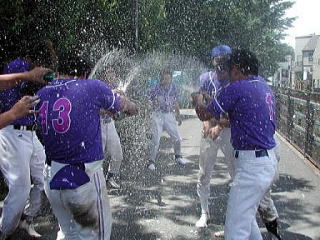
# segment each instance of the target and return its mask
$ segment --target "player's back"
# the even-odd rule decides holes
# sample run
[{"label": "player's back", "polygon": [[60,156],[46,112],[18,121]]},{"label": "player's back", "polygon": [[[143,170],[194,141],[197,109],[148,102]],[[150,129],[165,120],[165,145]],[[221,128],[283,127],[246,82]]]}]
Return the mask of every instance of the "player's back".
[{"label": "player's back", "polygon": [[233,132],[233,136],[237,135],[236,139],[243,139],[239,141],[238,150],[245,149],[251,149],[247,142],[244,140],[248,139],[252,139],[248,142],[253,142],[255,143],[254,147],[260,146],[263,149],[270,149],[275,146],[275,143],[273,137],[275,130],[275,100],[272,91],[262,77],[254,76],[245,80],[234,82],[228,86],[233,90],[228,92],[232,100],[229,102],[234,102],[235,107],[229,114],[230,119],[233,120],[231,124],[231,129],[241,129]]},{"label": "player's back", "polygon": [[101,141],[100,122],[99,112],[101,107],[108,109],[109,107],[113,108],[112,104],[115,104],[115,97],[111,90],[103,83],[98,80],[72,80],[58,79],[38,92],[41,101],[39,105],[39,117],[38,122],[40,123],[42,135],[47,157],[49,161],[55,161],[63,163],[80,162],[89,162],[102,159],[103,157]]}]

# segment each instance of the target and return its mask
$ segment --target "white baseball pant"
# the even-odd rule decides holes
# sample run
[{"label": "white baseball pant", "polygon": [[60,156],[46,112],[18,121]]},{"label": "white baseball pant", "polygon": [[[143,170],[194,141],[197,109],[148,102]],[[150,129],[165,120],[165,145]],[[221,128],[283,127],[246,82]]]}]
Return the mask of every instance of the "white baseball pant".
[{"label": "white baseball pant", "polygon": [[117,174],[119,173],[121,164],[123,160],[123,153],[119,136],[115,127],[115,122],[111,119],[100,118],[101,127],[102,139],[102,144],[104,152],[111,157],[111,160],[109,164],[108,172],[112,173]]},{"label": "white baseball pant", "polygon": [[[5,199],[0,222],[0,230],[5,234],[9,234],[13,232],[17,226],[24,210],[27,217],[32,219],[37,213],[39,211],[41,204],[41,192],[44,187],[44,177],[43,173],[45,161],[45,154],[44,149],[37,137],[35,131],[26,130],[23,126],[21,130],[14,129],[12,125],[9,125],[0,130],[0,167],[6,183],[8,185],[9,191]],[[32,178],[33,185],[31,189],[31,180]]]},{"label": "white baseball pant", "polygon": [[[271,186],[270,186],[260,203],[258,208],[260,216],[261,216],[264,221],[272,221],[279,217],[276,207],[275,207],[273,199],[271,197]],[[275,133],[274,138],[276,143],[276,147],[274,148],[274,152],[277,160],[277,164],[280,160],[280,143]],[[275,182],[277,180],[279,176],[279,173],[278,168],[274,179]]]},{"label": "white baseball pant", "polygon": [[102,167],[102,160],[85,164],[85,170],[91,181],[75,189],[57,190],[51,190],[49,184],[52,178],[65,164],[54,162],[51,163],[51,167],[46,164],[45,171],[45,191],[52,207],[53,213],[57,217],[60,228],[60,230],[57,235],[57,240],[110,240],[112,221],[111,210],[107,193],[106,185]]},{"label": "white baseball pant", "polygon": [[217,159],[218,150],[220,149],[223,152],[225,161],[228,167],[228,172],[232,178],[233,172],[233,165],[232,167],[234,156],[233,152],[233,148],[230,142],[231,133],[230,128],[226,128],[221,131],[219,136],[214,140],[209,136],[201,138],[200,148],[199,165],[199,170],[197,186],[197,192],[200,199],[201,208],[203,213],[209,213],[208,202],[210,195],[210,182],[212,175],[213,169]]},{"label": "white baseball pant", "polygon": [[[210,182],[212,175],[213,169],[216,162],[218,150],[220,149],[223,152],[230,176],[233,178],[234,172],[234,168],[233,164],[234,158],[234,150],[230,142],[231,132],[230,128],[224,128],[217,139],[213,140],[209,137],[202,137],[200,145],[199,170],[198,180],[197,187],[197,193],[199,197],[201,206],[202,213],[209,213],[208,200],[210,196]],[[262,218],[268,221],[271,221],[279,217],[277,210],[271,197],[271,190],[270,187],[264,196],[259,206],[259,212]],[[277,145],[275,149],[276,158],[279,162],[280,157],[279,150],[279,140],[275,137]]]},{"label": "white baseball pant", "polygon": [[174,147],[174,154],[177,155],[181,155],[181,139],[180,135],[178,131],[177,124],[174,113],[172,112],[167,113],[161,112],[153,112],[151,116],[151,128],[152,136],[150,150],[150,159],[148,159],[152,162],[155,162],[159,146],[161,135],[163,131],[166,131],[172,139]]},{"label": "white baseball pant", "polygon": [[277,160],[273,149],[268,151],[268,156],[260,157],[255,157],[255,151],[239,151],[238,159],[237,157],[234,162],[235,170],[235,175],[229,194],[226,217],[225,228],[225,240],[262,240],[262,237],[256,221],[256,214],[258,206],[264,195],[270,187],[277,172]]}]

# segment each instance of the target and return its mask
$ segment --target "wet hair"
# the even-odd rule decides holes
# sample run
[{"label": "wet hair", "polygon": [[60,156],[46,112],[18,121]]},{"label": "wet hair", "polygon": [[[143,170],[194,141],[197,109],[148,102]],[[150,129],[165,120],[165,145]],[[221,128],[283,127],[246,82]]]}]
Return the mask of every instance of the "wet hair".
[{"label": "wet hair", "polygon": [[255,54],[248,50],[244,49],[236,49],[238,50],[234,50],[230,57],[230,63],[231,67],[236,66],[245,76],[252,75],[258,75],[259,69],[259,62]]},{"label": "wet hair", "polygon": [[26,48],[24,52],[25,57],[26,57],[30,60],[33,65],[45,67],[50,68],[52,67],[54,63],[51,54],[50,50],[48,46],[48,42],[46,40],[36,39],[32,40],[32,39],[25,44]]},{"label": "wet hair", "polygon": [[89,61],[85,59],[85,58],[79,51],[75,50],[69,50],[60,56],[59,61],[59,65],[58,70],[60,74],[63,74],[73,76],[82,76],[88,74],[91,70],[93,66],[92,65]]}]

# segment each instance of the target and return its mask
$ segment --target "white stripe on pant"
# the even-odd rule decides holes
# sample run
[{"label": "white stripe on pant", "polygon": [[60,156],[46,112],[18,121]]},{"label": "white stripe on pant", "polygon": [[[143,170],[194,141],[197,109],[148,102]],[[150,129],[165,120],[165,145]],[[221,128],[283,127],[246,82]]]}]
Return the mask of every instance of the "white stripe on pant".
[{"label": "white stripe on pant", "polygon": [[273,149],[268,151],[268,156],[260,157],[258,159],[255,155],[255,151],[239,151],[239,155],[237,159],[235,159],[235,176],[230,190],[227,208],[225,227],[225,240],[262,240],[262,237],[256,221],[256,214],[258,206],[264,195],[272,183],[273,180],[277,171],[277,162],[274,151]]},{"label": "white stripe on pant", "polygon": [[58,233],[57,240],[110,240],[112,221],[111,210],[102,168],[102,161],[94,161],[96,162],[86,163],[86,171],[91,181],[75,189],[61,190],[52,190],[48,187],[50,182],[55,173],[66,165],[55,162],[51,162],[51,167],[46,166],[45,171],[45,190],[54,214],[57,218],[59,223],[60,229]]}]

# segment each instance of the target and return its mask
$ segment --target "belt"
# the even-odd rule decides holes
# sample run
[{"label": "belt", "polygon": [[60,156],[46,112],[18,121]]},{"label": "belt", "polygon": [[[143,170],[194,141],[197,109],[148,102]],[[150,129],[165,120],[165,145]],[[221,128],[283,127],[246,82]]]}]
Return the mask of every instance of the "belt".
[{"label": "belt", "polygon": [[35,124],[33,125],[26,126],[22,125],[13,125],[13,129],[19,130],[23,130],[34,131],[36,130],[36,126]]},{"label": "belt", "polygon": [[[255,154],[256,158],[258,158],[268,156],[268,151],[265,149],[261,149],[263,150],[255,150]],[[235,158],[238,158],[239,156],[239,150],[236,150],[235,153]]]},{"label": "belt", "polygon": [[[85,170],[85,163],[81,163],[83,162],[79,163],[61,163],[67,165],[77,166],[84,170]],[[49,166],[51,166],[52,161],[48,159],[46,159],[46,164]]]},{"label": "belt", "polygon": [[175,111],[171,110],[160,110],[161,113],[173,113]]}]

